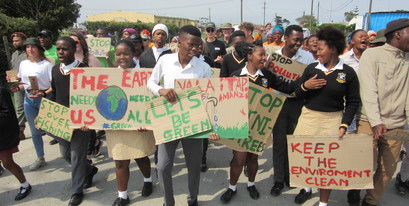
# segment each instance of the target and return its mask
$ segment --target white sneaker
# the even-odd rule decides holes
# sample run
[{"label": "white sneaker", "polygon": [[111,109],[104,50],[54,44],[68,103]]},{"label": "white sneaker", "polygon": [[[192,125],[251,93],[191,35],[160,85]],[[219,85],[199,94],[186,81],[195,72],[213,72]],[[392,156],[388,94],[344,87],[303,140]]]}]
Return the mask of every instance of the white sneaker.
[{"label": "white sneaker", "polygon": [[38,158],[34,163],[30,165],[29,169],[31,170],[29,171],[33,171],[38,169],[46,165],[46,163],[44,159]]}]

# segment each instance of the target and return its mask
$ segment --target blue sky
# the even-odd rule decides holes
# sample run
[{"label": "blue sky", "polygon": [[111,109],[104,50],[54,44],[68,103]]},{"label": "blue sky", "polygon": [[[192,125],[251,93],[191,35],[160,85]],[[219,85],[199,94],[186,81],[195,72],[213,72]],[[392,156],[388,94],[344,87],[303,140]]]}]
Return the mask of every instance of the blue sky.
[{"label": "blue sky", "polygon": [[[209,8],[211,20],[217,24],[220,24],[225,22],[240,23],[240,0],[139,0],[116,0],[112,1],[100,0],[77,0],[82,6],[80,11],[81,17],[77,20],[80,23],[86,20],[86,16],[94,14],[102,13],[119,10],[130,11],[194,19],[209,18]],[[276,14],[290,20],[291,24],[296,24],[295,19],[303,15],[304,10],[306,14],[311,14],[311,0],[286,0],[282,1],[274,0],[243,0],[243,21],[247,21],[259,24],[263,24],[263,5],[266,1],[266,22],[271,22]],[[319,18],[320,22],[340,22],[344,21],[344,12],[353,10],[358,5],[360,15],[364,15],[369,9],[369,4],[370,0],[320,0]],[[409,10],[409,3],[405,0],[373,0],[372,12],[383,11],[388,11],[400,9],[405,9]],[[318,0],[314,0],[313,14],[317,17]]]}]

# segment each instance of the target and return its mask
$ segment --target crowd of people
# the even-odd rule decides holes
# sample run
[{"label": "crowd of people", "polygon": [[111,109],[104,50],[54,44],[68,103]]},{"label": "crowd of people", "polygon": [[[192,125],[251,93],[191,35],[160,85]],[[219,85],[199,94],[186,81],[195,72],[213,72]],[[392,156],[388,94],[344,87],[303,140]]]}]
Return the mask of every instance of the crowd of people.
[{"label": "crowd of people", "polygon": [[[398,19],[390,22],[374,34],[358,29],[345,36],[343,32],[332,27],[326,27],[309,36],[304,36],[302,27],[295,25],[284,26],[267,24],[259,35],[253,35],[255,27],[251,22],[242,22],[236,31],[230,23],[224,23],[218,28],[211,21],[206,24],[204,30],[206,38],[202,39],[202,33],[197,27],[190,25],[181,27],[178,35],[170,38],[167,26],[159,23],[151,31],[143,30],[138,33],[134,28],[124,28],[121,40],[112,45],[106,57],[96,57],[90,53],[86,40],[91,35],[78,31],[58,38],[54,45],[52,32],[46,29],[40,31],[36,37],[27,37],[23,32],[14,32],[11,37],[15,51],[12,56],[11,69],[16,71],[19,82],[11,84],[10,88],[0,87],[0,158],[2,165],[22,183],[15,201],[25,198],[32,189],[21,168],[13,159],[13,154],[18,151],[19,142],[25,139],[25,126],[28,122],[37,159],[28,167],[32,172],[46,165],[43,138],[44,132],[35,126],[42,98],[46,98],[68,107],[70,103],[70,70],[79,67],[111,67],[119,69],[142,68],[154,68],[146,86],[153,95],[162,96],[172,103],[178,102],[178,95],[174,89],[174,79],[212,78],[211,68],[220,68],[220,77],[246,77],[251,82],[265,88],[278,90],[287,96],[272,132],[274,181],[270,194],[275,197],[280,196],[284,187],[291,185],[287,145],[287,135],[337,135],[341,140],[346,133],[373,134],[374,166],[374,188],[367,190],[365,197],[361,202],[360,190],[349,190],[347,196],[349,206],[366,206],[377,205],[397,168],[397,162],[402,153],[402,146],[408,152],[409,142],[382,139],[382,135],[388,131],[405,128],[409,115],[409,19]],[[59,144],[61,155],[71,166],[71,196],[68,205],[79,205],[83,200],[84,189],[93,186],[93,178],[99,171],[90,158],[99,155],[102,144],[101,138],[106,137],[109,156],[114,160],[118,194],[113,202],[114,206],[129,205],[128,186],[131,159],[135,160],[144,178],[142,196],[149,197],[152,193],[151,161],[147,155],[154,153],[156,169],[165,206],[176,205],[173,193],[172,172],[176,148],[181,142],[188,171],[188,205],[198,205],[200,173],[207,171],[206,151],[210,140],[217,142],[219,136],[213,132],[208,139],[185,138],[155,146],[154,133],[142,127],[134,131],[111,130],[97,131],[83,126],[74,130],[70,142],[56,136],[50,144]],[[237,182],[243,170],[248,179],[247,188],[251,199],[259,199],[260,194],[256,187],[256,177],[258,170],[258,155],[244,151],[233,150],[228,188],[220,197],[221,202],[227,205],[237,193]],[[284,81],[266,67],[269,55],[266,51],[267,46],[279,47],[276,53],[304,64],[306,68],[300,78],[292,82]],[[395,183],[396,192],[403,195],[409,192],[409,157],[403,157],[401,168]],[[312,196],[311,188],[302,188],[294,198],[295,203],[302,204]],[[319,206],[327,206],[332,190],[321,188],[319,192]],[[109,37],[107,29],[99,28],[94,37]],[[172,51],[165,46],[167,42],[177,43],[178,52]],[[14,106],[11,99],[10,90],[14,97]],[[217,36],[217,28],[221,30],[221,35]],[[38,86],[34,88],[32,82],[37,82]],[[7,80],[11,81],[12,77],[7,75]],[[141,146],[142,138],[145,143]]]}]

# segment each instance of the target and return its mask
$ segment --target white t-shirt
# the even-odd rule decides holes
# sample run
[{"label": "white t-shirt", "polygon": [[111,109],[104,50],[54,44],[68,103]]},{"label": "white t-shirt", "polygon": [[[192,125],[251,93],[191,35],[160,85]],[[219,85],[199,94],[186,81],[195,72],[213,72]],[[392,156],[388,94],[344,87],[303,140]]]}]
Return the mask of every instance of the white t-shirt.
[{"label": "white t-shirt", "polygon": [[44,60],[40,62],[34,63],[29,60],[25,60],[20,63],[18,77],[21,78],[21,82],[24,83],[24,88],[27,89],[31,89],[30,81],[29,80],[29,76],[36,76],[40,90],[45,90],[50,88],[51,86],[51,81],[52,77],[51,73],[53,65],[48,61]]}]

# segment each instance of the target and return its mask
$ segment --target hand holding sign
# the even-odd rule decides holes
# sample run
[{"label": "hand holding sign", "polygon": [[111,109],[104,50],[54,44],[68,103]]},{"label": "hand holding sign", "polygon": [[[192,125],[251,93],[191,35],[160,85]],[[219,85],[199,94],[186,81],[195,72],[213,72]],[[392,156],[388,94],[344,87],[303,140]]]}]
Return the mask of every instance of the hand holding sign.
[{"label": "hand holding sign", "polygon": [[173,89],[160,89],[159,92],[159,94],[167,99],[170,103],[174,104],[176,103],[178,99],[177,94]]}]

